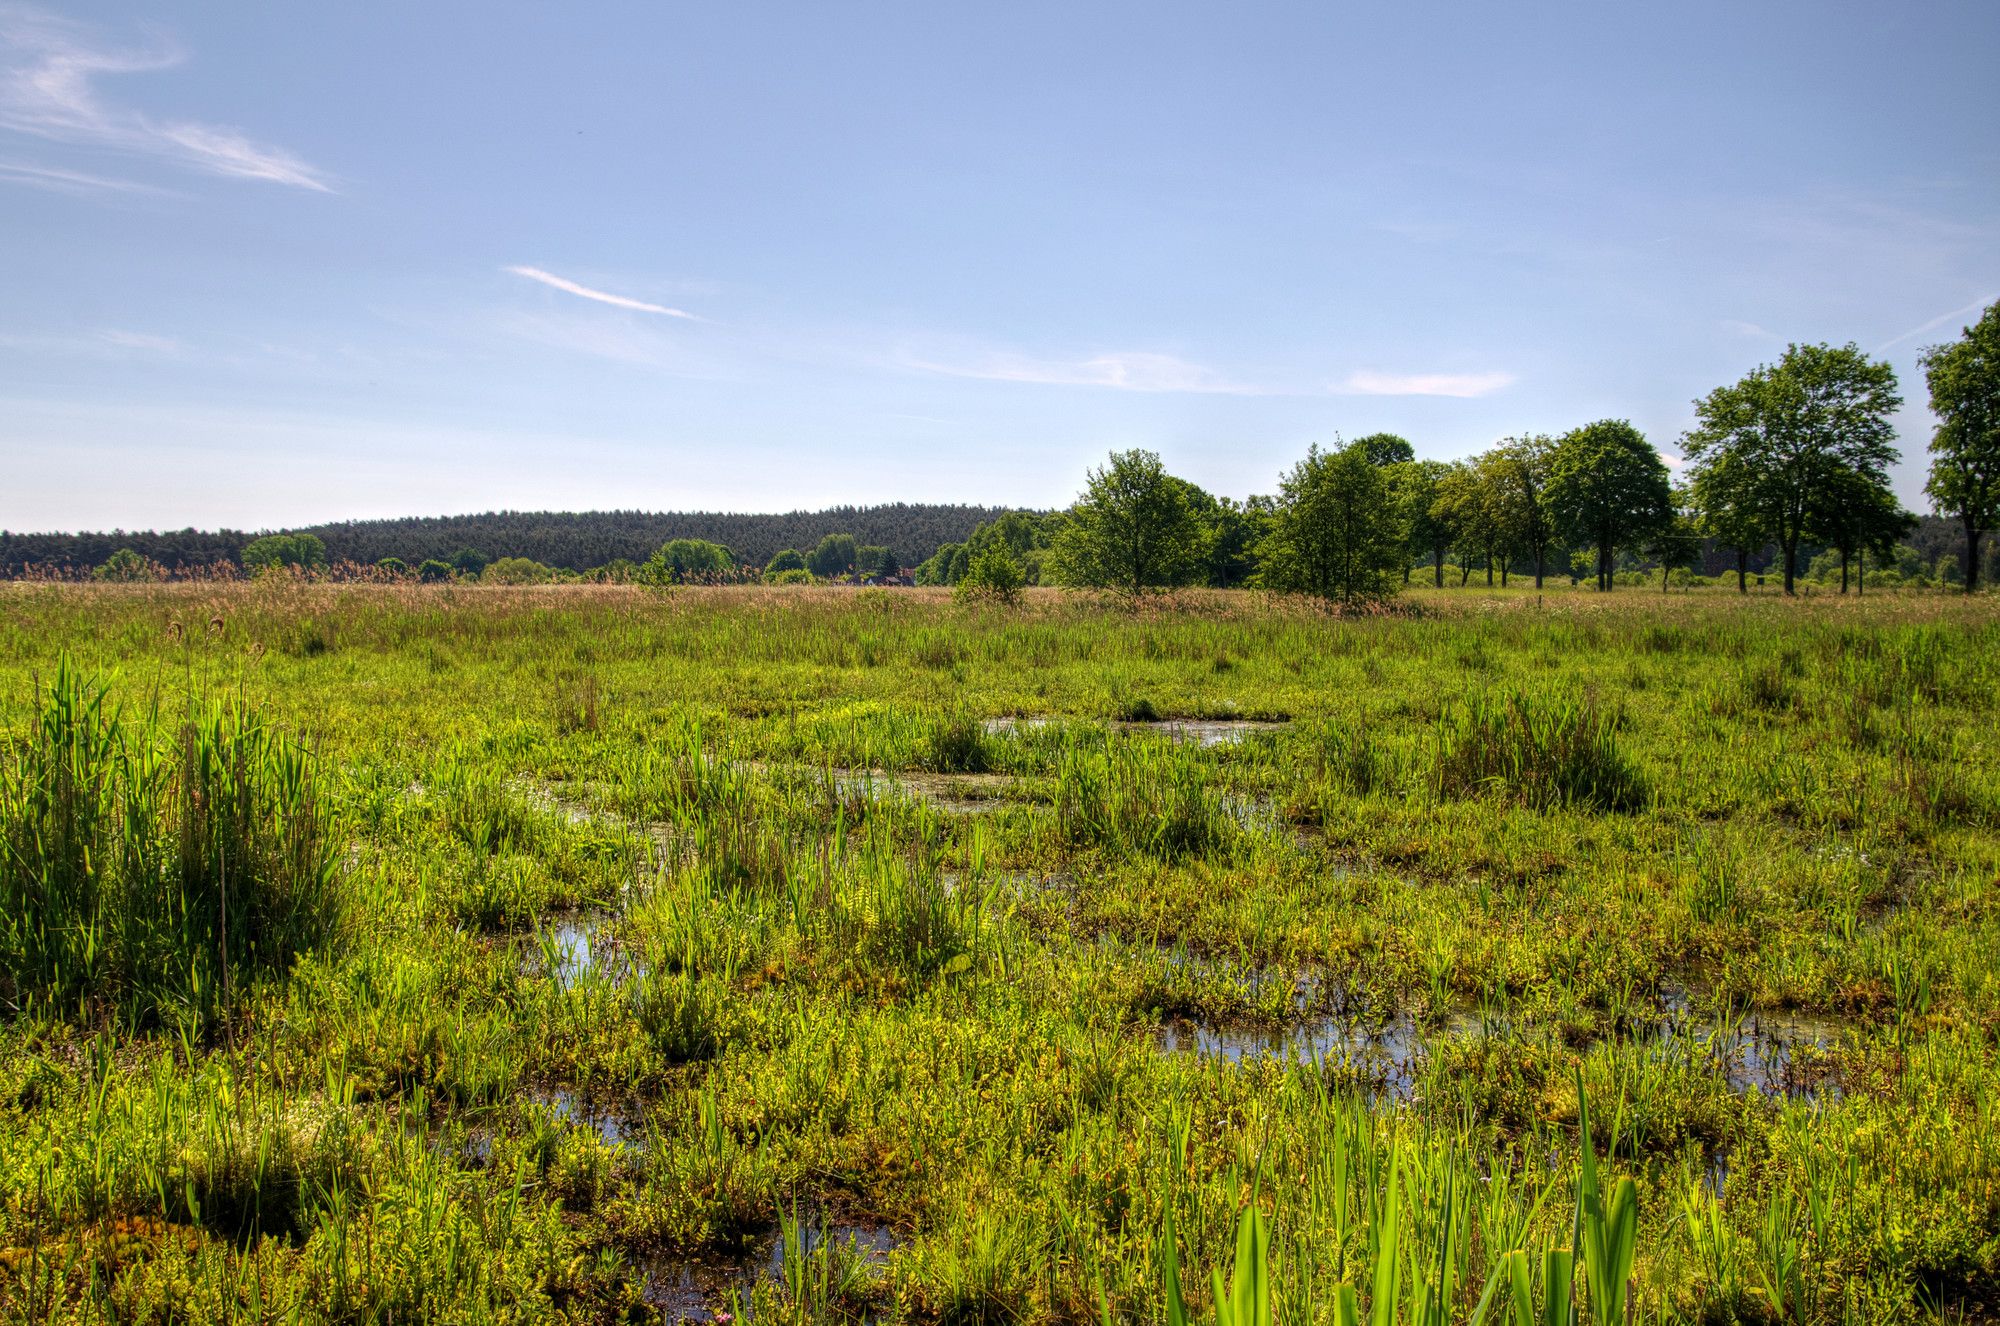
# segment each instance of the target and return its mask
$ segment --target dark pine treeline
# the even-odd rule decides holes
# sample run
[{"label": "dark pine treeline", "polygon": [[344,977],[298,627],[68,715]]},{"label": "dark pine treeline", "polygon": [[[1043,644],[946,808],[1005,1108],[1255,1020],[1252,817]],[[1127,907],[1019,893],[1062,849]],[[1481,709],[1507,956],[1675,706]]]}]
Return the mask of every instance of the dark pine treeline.
[{"label": "dark pine treeline", "polygon": [[233,530],[202,531],[191,528],[177,531],[102,532],[25,534],[0,531],[0,576],[17,576],[39,570],[59,573],[88,571],[103,563],[120,548],[129,548],[172,572],[185,572],[222,563],[239,564],[241,549],[257,535]]},{"label": "dark pine treeline", "polygon": [[[670,538],[695,538],[725,544],[740,561],[761,566],[783,548],[810,551],[826,534],[852,534],[859,544],[889,546],[904,566],[916,566],[944,544],[964,541],[979,525],[1003,514],[1004,508],[898,503],[779,514],[612,512],[504,512],[333,523],[288,530],[320,537],[330,561],[368,563],[395,556],[412,566],[472,547],[492,557],[527,557],[551,567],[582,571],[622,558],[640,564]],[[188,531],[23,534],[0,531],[0,575],[18,575],[34,570],[81,571],[98,565],[125,546],[174,572],[237,560],[254,532]]]}]

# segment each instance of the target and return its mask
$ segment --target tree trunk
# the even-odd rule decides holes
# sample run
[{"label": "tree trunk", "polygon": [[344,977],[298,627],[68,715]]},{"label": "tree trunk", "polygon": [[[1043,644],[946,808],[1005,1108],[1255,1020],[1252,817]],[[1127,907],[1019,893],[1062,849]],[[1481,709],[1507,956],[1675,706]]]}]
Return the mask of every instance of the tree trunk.
[{"label": "tree trunk", "polygon": [[1795,596],[1795,569],[1797,544],[1796,537],[1782,544],[1782,549],[1784,566],[1783,575],[1784,591],[1787,596]]},{"label": "tree trunk", "polygon": [[1747,596],[1747,552],[1742,549],[1737,549],[1737,557],[1739,580],[1739,593]]},{"label": "tree trunk", "polygon": [[1979,542],[1984,531],[1978,528],[1968,516],[1963,521],[1966,538],[1965,592],[1969,595],[1975,592],[1977,586]]},{"label": "tree trunk", "polygon": [[1461,567],[1461,588],[1464,588],[1469,582],[1471,563],[1469,557]]},{"label": "tree trunk", "polygon": [[1663,556],[1662,561],[1662,593],[1665,594],[1668,590],[1669,560]]},{"label": "tree trunk", "polygon": [[1535,571],[1535,587],[1538,593],[1543,589],[1545,551],[1539,547],[1536,552]]},{"label": "tree trunk", "polygon": [[1444,559],[1444,549],[1438,546],[1434,551],[1434,587],[1442,589],[1443,585],[1442,570]]},{"label": "tree trunk", "polygon": [[1601,536],[1599,543],[1598,576],[1598,587],[1601,592],[1609,592],[1611,588],[1611,571],[1612,545],[1608,536]]},{"label": "tree trunk", "polygon": [[1850,554],[1844,546],[1841,550],[1841,592],[1844,596],[1848,591],[1849,583],[1849,560]]},{"label": "tree trunk", "polygon": [[1500,563],[1500,584],[1503,589],[1508,586],[1508,582],[1510,565],[1508,560],[1503,557]]},{"label": "tree trunk", "polygon": [[1494,584],[1494,568],[1492,551],[1488,550],[1485,554],[1485,570],[1487,587],[1491,588]]}]

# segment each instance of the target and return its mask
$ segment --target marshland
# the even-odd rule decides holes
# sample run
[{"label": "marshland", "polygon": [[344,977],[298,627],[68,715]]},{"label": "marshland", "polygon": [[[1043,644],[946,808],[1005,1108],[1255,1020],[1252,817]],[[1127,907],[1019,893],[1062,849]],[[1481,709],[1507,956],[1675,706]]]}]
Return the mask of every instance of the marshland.
[{"label": "marshland", "polygon": [[0,585],[0,968],[0,1313],[16,1321],[440,1321],[1327,1322],[1848,1322],[1993,1320],[2000,1255],[2000,622],[1989,596],[1411,591],[1388,609],[1345,613],[1244,592],[1191,591],[1129,603],[1031,588],[1014,603],[921,589],[313,584],[278,575],[243,584]]}]

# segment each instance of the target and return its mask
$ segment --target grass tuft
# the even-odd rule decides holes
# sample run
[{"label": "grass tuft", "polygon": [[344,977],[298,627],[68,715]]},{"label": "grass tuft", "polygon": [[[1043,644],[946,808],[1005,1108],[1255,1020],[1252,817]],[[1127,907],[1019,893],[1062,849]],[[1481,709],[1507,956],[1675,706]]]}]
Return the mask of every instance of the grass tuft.
[{"label": "grass tuft", "polygon": [[1644,782],[1617,745],[1615,720],[1588,700],[1561,698],[1549,700],[1518,692],[1499,699],[1487,694],[1477,697],[1440,723],[1435,783],[1440,796],[1464,799],[1497,789],[1526,805],[1542,808],[1577,807],[1629,812],[1643,807],[1647,798]]}]

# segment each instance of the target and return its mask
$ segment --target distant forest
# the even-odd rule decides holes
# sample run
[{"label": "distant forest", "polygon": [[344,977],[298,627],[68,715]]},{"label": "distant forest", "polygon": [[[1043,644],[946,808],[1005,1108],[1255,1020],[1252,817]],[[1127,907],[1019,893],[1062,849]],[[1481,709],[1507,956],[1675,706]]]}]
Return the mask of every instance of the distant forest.
[{"label": "distant forest", "polygon": [[[392,556],[414,567],[426,559],[447,559],[463,549],[475,549],[491,558],[524,557],[552,567],[581,571],[622,559],[641,563],[670,538],[704,539],[727,546],[740,562],[762,566],[787,547],[809,552],[826,534],[852,534],[859,544],[888,546],[904,566],[914,567],[932,556],[941,545],[964,542],[978,526],[1001,515],[1007,508],[899,503],[777,514],[614,512],[509,512],[332,523],[291,529],[320,537],[331,562],[373,563]],[[254,531],[187,531],[20,534],[0,531],[0,576],[17,576],[34,570],[80,572],[100,566],[119,548],[129,548],[174,573],[225,562],[239,565],[242,548],[258,535]]]},{"label": "distant forest", "polygon": [[[741,563],[761,566],[787,547],[809,553],[826,534],[852,534],[858,543],[888,546],[904,567],[920,567],[942,550],[952,552],[1010,508],[900,504],[777,514],[607,512],[569,513],[508,512],[324,524],[291,531],[319,536],[330,561],[369,564],[394,556],[411,566],[473,548],[491,558],[526,557],[551,567],[582,571],[621,559],[641,564],[669,538],[705,539],[727,546]],[[126,547],[175,574],[224,563],[240,567],[242,550],[259,532],[184,530],[179,531],[22,534],[0,531],[0,578],[37,572],[86,574]],[[1964,534],[1957,522],[1924,515],[1900,543],[1915,550],[1924,564],[1963,558]],[[1694,565],[1706,575],[1720,575],[1733,569],[1733,558],[1712,540],[1703,540]],[[1769,549],[1750,558],[1750,571],[1762,574],[1773,560]],[[1517,575],[1527,567],[1507,559]]]}]

